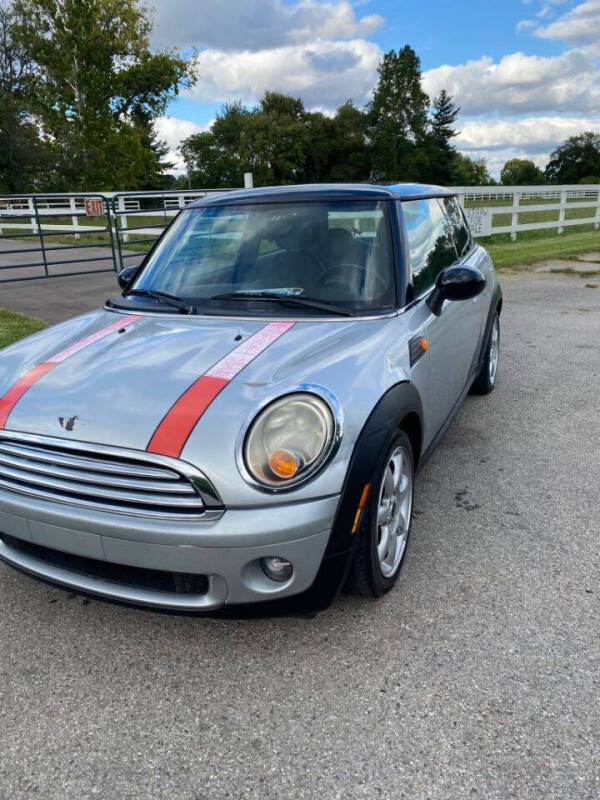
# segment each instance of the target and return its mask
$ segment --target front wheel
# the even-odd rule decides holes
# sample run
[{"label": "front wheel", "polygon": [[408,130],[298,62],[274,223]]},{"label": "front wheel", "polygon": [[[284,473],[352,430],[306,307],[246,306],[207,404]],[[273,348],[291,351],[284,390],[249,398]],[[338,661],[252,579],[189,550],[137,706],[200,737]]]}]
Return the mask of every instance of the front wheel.
[{"label": "front wheel", "polygon": [[405,555],[411,525],[414,489],[414,462],[411,441],[402,430],[394,438],[371,486],[369,501],[360,528],[360,537],[351,567],[348,582],[348,589],[353,593],[365,596],[378,597],[389,591],[397,580]]},{"label": "front wheel", "polygon": [[496,313],[486,349],[484,360],[481,370],[471,388],[471,392],[475,394],[485,395],[491,393],[495,386],[499,360],[500,336],[500,329],[499,314]]}]

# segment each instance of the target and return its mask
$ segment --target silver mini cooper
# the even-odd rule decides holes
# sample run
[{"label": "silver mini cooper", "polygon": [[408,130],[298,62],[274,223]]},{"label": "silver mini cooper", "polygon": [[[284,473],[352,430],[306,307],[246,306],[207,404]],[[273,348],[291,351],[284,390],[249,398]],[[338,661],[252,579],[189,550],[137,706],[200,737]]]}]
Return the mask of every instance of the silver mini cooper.
[{"label": "silver mini cooper", "polygon": [[452,193],[435,186],[316,185],[248,190],[223,194],[194,203],[178,215],[140,265],[123,270],[118,278],[122,291],[102,308],[44,331],[3,350],[0,356],[0,559],[43,580],[100,598],[176,612],[243,612],[249,605],[264,612],[313,612],[326,607],[343,587],[375,598],[392,589],[402,566],[410,530],[415,471],[425,462],[468,392],[489,393],[494,387],[498,367],[501,294],[488,253],[472,239],[461,208]]}]

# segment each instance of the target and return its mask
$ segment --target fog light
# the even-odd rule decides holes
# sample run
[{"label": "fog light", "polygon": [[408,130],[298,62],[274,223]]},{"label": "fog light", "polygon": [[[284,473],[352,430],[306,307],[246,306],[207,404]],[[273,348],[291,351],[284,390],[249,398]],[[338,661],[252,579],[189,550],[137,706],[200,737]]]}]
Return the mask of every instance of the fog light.
[{"label": "fog light", "polygon": [[285,559],[278,557],[263,557],[260,561],[263,571],[267,577],[277,582],[284,582],[290,579],[293,572],[293,568],[291,563]]}]

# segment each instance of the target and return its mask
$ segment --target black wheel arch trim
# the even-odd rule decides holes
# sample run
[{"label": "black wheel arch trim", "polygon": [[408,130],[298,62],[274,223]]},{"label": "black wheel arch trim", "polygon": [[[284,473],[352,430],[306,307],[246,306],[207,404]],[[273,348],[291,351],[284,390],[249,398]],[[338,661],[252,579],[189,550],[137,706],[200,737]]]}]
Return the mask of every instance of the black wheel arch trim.
[{"label": "black wheel arch trim", "polygon": [[408,421],[406,432],[411,440],[416,468],[422,444],[423,420],[423,410],[419,393],[413,384],[407,381],[395,385],[384,394],[370,414],[355,444],[348,468],[326,553],[326,557],[354,547],[354,542],[350,540],[350,535],[359,502],[365,485],[370,483],[382,457],[382,453],[392,434],[403,428],[403,422]]},{"label": "black wheel arch trim", "polygon": [[[304,594],[313,610],[322,610],[332,602],[344,585],[358,538],[358,532],[352,534],[355,517],[365,485],[371,482],[381,460],[385,454],[387,442],[397,430],[405,429],[411,440],[416,469],[422,446],[423,422],[423,411],[420,395],[412,383],[405,381],[392,386],[381,398],[370,414],[355,444],[346,475],[325,555],[313,585]],[[362,515],[363,520],[368,516],[369,496]],[[301,594],[296,600],[301,601]]]},{"label": "black wheel arch trim", "polygon": [[500,285],[496,282],[491,300],[481,345],[478,361],[478,365],[481,365],[485,356],[486,351],[493,324],[497,313],[500,313],[502,306],[502,291]]}]

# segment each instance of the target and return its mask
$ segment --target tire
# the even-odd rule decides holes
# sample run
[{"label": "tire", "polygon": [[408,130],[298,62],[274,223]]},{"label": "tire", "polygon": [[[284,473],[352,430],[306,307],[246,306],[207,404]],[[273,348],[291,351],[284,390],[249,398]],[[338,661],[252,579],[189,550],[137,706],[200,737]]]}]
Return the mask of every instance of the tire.
[{"label": "tire", "polygon": [[499,314],[496,313],[486,348],[484,359],[481,370],[471,388],[471,393],[481,395],[486,395],[492,392],[495,387],[499,360],[500,336],[500,329]]},{"label": "tire", "polygon": [[[348,592],[367,597],[380,597],[389,591],[396,582],[404,560],[411,526],[414,491],[414,459],[410,439],[403,430],[395,434],[379,465],[376,476],[372,482],[367,504],[363,513],[359,530],[360,537],[350,569],[346,588]],[[391,515],[390,521],[387,525],[380,522]],[[399,489],[398,481],[405,484],[403,491]],[[388,496],[390,500],[387,514],[385,509]],[[394,545],[396,550],[392,553]]]}]

